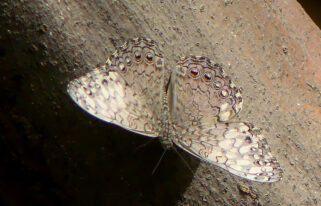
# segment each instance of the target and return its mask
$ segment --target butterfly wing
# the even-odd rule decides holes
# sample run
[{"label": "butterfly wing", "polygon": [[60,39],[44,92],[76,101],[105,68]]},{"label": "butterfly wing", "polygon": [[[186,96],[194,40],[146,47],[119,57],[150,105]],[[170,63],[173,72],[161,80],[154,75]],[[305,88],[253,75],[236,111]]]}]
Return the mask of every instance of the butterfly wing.
[{"label": "butterfly wing", "polygon": [[177,125],[183,125],[191,123],[196,124],[206,124],[219,121],[228,121],[242,109],[242,101],[241,92],[231,81],[229,77],[225,75],[221,66],[212,62],[207,57],[197,57],[193,56],[188,58],[182,58],[178,63],[175,71],[171,79],[169,94],[169,104],[173,123]]},{"label": "butterfly wing", "polygon": [[264,138],[260,135],[255,134],[251,128],[245,123],[227,123],[231,118],[241,110],[242,106],[241,92],[231,81],[229,77],[225,75],[221,67],[213,63],[208,59],[204,57],[188,57],[180,60],[177,65],[176,70],[172,76],[169,91],[169,102],[173,134],[173,140],[176,144],[197,157],[221,167],[236,175],[252,180],[264,182],[271,182],[279,180],[281,175],[279,165],[272,156]]},{"label": "butterfly wing", "polygon": [[97,68],[84,76],[74,80],[69,83],[67,91],[74,101],[83,109],[94,116],[100,119],[120,126],[134,132],[153,137],[158,137],[161,129],[160,122],[161,113],[163,103],[164,83],[164,68],[163,59],[156,44],[151,40],[141,38],[137,38],[127,42],[114,53],[107,61],[105,66],[101,68]]},{"label": "butterfly wing", "polygon": [[207,129],[200,127],[193,127],[184,133],[182,138],[178,137],[174,140],[175,144],[197,157],[227,170],[233,174],[250,180],[262,182],[274,182],[280,180],[282,172],[278,163],[275,158],[271,155],[270,150],[263,136],[256,134],[257,132],[253,131],[251,127],[245,123],[226,123],[224,124],[216,124],[213,128]]}]

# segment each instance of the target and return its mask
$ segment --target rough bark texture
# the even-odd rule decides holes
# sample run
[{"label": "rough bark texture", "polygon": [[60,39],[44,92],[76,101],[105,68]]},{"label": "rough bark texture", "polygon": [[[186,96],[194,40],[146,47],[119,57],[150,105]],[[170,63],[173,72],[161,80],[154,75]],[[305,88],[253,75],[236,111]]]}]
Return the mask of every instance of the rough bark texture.
[{"label": "rough bark texture", "polygon": [[[0,47],[1,81],[0,147],[1,159],[0,173],[1,205],[213,205],[321,205],[321,198],[321,133],[321,54],[320,31],[295,0],[273,1],[240,1],[236,0],[192,1],[71,0],[35,0],[31,1],[1,0],[0,5]],[[142,147],[149,139],[104,123],[91,117],[74,105],[66,93],[67,81],[92,69],[97,64],[102,63],[124,40],[138,36],[149,37],[158,42],[165,55],[166,63],[172,68],[179,56],[192,54],[206,56],[224,65],[226,71],[238,86],[243,88],[244,108],[238,118],[243,121],[248,121],[261,128],[274,154],[284,170],[284,180],[273,184],[265,184],[246,181],[218,168],[199,161],[185,153],[181,153],[192,168],[194,175],[174,151],[168,152],[154,175],[150,174],[162,153],[161,144],[153,142]]]}]

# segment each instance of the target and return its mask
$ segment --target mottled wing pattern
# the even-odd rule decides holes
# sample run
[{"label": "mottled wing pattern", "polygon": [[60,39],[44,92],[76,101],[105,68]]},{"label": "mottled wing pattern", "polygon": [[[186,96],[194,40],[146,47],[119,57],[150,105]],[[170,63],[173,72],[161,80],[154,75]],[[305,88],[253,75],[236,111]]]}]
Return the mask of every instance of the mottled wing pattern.
[{"label": "mottled wing pattern", "polygon": [[121,47],[107,60],[106,65],[101,68],[97,68],[86,75],[72,81],[68,86],[67,90],[71,97],[80,107],[94,116],[107,122],[113,123],[134,132],[153,137],[159,136],[161,125],[163,98],[164,89],[163,84],[164,65],[162,56],[159,52],[157,46],[152,40],[142,38],[139,38],[128,41]]},{"label": "mottled wing pattern", "polygon": [[164,76],[165,72],[164,61],[163,57],[157,45],[153,40],[145,38],[136,38],[128,41],[122,46],[108,59],[106,63],[109,70],[119,71],[119,73],[125,80],[128,87],[135,91],[139,91],[145,96],[147,100],[144,104],[148,107],[155,111],[155,116],[161,116],[161,113],[164,101],[163,95],[165,90],[164,85]]},{"label": "mottled wing pattern", "polygon": [[226,121],[230,119],[242,110],[242,99],[240,90],[232,83],[229,77],[225,75],[221,66],[212,62],[207,57],[197,57],[193,56],[186,58],[182,58],[178,63],[175,71],[171,78],[171,88],[169,91],[169,102],[172,121],[176,126],[190,124],[196,125],[203,124],[212,124],[218,121]]},{"label": "mottled wing pattern", "polygon": [[242,106],[242,99],[240,90],[232,83],[229,77],[225,75],[222,69],[219,65],[215,64],[205,57],[193,57],[183,58],[177,63],[176,70],[171,78],[169,94],[169,102],[172,125],[173,135],[172,139],[177,145],[199,158],[219,166],[234,174],[251,180],[265,182],[271,182],[279,180],[281,175],[281,171],[279,165],[271,155],[265,140],[261,135],[257,135],[246,123],[232,123],[226,122],[241,110]]},{"label": "mottled wing pattern", "polygon": [[[175,144],[176,144],[188,152],[201,159],[225,169],[234,174],[247,179],[262,182],[274,182],[279,180],[282,175],[282,171],[276,159],[271,155],[270,150],[265,139],[254,130],[247,123],[224,123],[213,125],[213,128],[194,127],[181,135],[183,136],[174,139]],[[194,132],[196,128],[201,129],[197,132]]]}]

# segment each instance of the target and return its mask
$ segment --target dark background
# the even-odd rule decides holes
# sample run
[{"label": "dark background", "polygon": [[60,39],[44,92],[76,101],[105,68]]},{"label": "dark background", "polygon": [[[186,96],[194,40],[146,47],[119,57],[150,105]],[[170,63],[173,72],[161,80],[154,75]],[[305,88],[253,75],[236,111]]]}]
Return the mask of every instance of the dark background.
[{"label": "dark background", "polygon": [[298,1],[309,15],[317,25],[321,28],[321,1],[317,0],[300,0]]}]

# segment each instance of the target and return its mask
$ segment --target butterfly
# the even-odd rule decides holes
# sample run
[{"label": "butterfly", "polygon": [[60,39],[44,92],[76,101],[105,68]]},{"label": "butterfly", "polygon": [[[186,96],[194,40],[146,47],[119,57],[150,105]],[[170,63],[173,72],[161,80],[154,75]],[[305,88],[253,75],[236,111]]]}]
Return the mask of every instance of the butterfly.
[{"label": "butterfly", "polygon": [[230,78],[225,74],[221,65],[215,63],[206,57],[195,56],[183,57],[178,60],[175,68],[170,70],[164,62],[163,55],[155,41],[145,38],[136,38],[128,41],[111,55],[103,66],[97,68],[83,76],[71,81],[68,85],[67,91],[75,103],[88,113],[106,122],[114,124],[133,132],[154,138],[159,137],[165,148],[170,148],[175,145],[202,160],[220,167],[235,175],[254,181],[263,182],[274,182],[280,180],[282,172],[279,164],[271,154],[270,149],[264,137],[247,122],[230,122],[232,118],[241,111],[243,103],[240,89],[233,84]]}]

